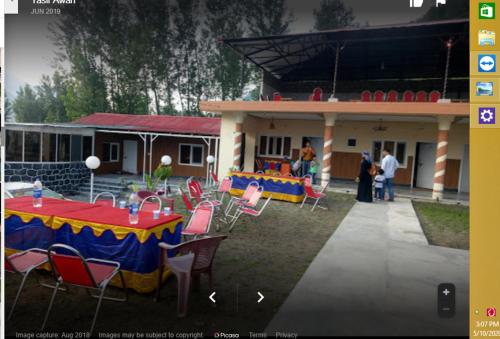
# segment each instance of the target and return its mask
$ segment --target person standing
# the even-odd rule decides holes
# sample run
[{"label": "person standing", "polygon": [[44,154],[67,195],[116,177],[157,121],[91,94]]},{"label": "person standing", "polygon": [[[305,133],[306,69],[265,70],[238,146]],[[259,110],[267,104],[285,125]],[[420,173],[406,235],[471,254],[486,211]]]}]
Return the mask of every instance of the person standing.
[{"label": "person standing", "polygon": [[391,153],[387,148],[382,151],[384,156],[382,162],[381,167],[384,171],[384,173],[386,180],[385,184],[382,191],[382,196],[385,200],[385,189],[387,189],[389,196],[389,201],[394,201],[394,194],[393,185],[394,181],[395,173],[399,166],[399,164],[397,160]]},{"label": "person standing", "polygon": [[375,199],[378,200],[384,200],[383,191],[383,190],[385,183],[384,169],[379,169],[377,174],[374,179],[375,191]]},{"label": "person standing", "polygon": [[303,175],[305,175],[309,173],[310,165],[311,162],[316,155],[316,151],[314,149],[311,145],[310,141],[306,141],[305,145],[302,149],[301,151],[302,161],[302,171]]},{"label": "person standing", "polygon": [[372,164],[369,152],[362,152],[362,159],[360,167],[360,171],[358,177],[355,179],[358,184],[357,195],[356,200],[363,202],[369,202],[369,203],[373,202],[372,177],[370,173]]},{"label": "person standing", "polygon": [[318,164],[316,158],[317,157],[314,157],[310,164],[309,174],[311,175],[312,179],[312,184],[315,185],[316,185],[316,177],[318,169]]}]

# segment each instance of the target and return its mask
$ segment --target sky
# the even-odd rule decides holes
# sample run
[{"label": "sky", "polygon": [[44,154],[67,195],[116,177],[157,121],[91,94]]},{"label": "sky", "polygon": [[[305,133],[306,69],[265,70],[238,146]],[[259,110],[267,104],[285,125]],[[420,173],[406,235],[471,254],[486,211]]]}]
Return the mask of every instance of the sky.
[{"label": "sky", "polygon": [[[6,93],[9,98],[13,99],[18,88],[24,84],[37,85],[43,74],[53,74],[52,67],[56,49],[51,39],[47,24],[54,20],[54,16],[44,15],[29,15],[31,0],[19,0],[19,15],[5,15],[5,71]],[[423,8],[409,8],[409,0],[344,0],[345,5],[352,8],[355,16],[355,22],[362,24],[381,25],[410,22],[421,16],[433,5],[435,0],[424,0]],[[308,32],[313,29],[314,23],[313,10],[319,7],[320,0],[288,0],[287,6],[293,13],[295,19],[290,28],[292,33]],[[449,6],[454,0],[448,0]]]}]

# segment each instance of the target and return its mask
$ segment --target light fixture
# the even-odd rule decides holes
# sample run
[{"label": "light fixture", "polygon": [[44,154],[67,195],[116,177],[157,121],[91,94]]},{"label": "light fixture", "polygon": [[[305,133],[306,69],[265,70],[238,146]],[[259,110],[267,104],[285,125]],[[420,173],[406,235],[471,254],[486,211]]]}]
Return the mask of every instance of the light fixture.
[{"label": "light fixture", "polygon": [[213,165],[215,161],[215,157],[213,155],[209,155],[206,157],[207,165],[208,163],[207,168],[206,187],[210,187],[213,183],[212,182],[212,176],[211,174],[213,170]]},{"label": "light fixture", "polygon": [[212,164],[215,162],[215,157],[211,155],[208,155],[206,159],[207,163]]},{"label": "light fixture", "polygon": [[271,130],[275,130],[276,128],[274,122],[274,118],[271,118],[271,120],[269,128]]},{"label": "light fixture", "polygon": [[379,125],[373,128],[374,131],[378,132],[382,132],[387,130],[387,127],[386,126],[382,126],[382,119],[379,120]]},{"label": "light fixture", "polygon": [[89,156],[85,161],[85,163],[86,167],[90,169],[90,197],[89,199],[91,204],[93,201],[93,194],[94,178],[94,174],[93,170],[97,169],[100,165],[101,163],[99,158],[95,156]]},{"label": "light fixture", "polygon": [[166,166],[167,166],[171,165],[172,161],[172,159],[169,155],[165,155],[161,157],[161,163]]}]

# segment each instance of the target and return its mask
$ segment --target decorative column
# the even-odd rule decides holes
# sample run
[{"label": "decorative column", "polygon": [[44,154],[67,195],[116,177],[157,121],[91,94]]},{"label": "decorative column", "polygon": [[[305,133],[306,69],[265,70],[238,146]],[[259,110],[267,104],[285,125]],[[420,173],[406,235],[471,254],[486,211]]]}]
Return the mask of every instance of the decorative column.
[{"label": "decorative column", "polygon": [[328,114],[324,114],[325,119],[324,138],[323,158],[321,180],[322,186],[329,185],[331,174],[331,158],[332,154],[333,132],[333,128],[335,124],[336,114]]},{"label": "decorative column", "polygon": [[244,117],[244,113],[237,113],[235,116],[236,119],[235,124],[234,138],[233,155],[233,167],[237,168],[239,171],[240,167],[242,154],[241,156],[242,138],[242,134]]},{"label": "decorative column", "polygon": [[441,200],[443,197],[445,175],[446,173],[446,168],[448,153],[448,141],[450,126],[455,117],[438,117],[438,131],[437,142],[436,157],[434,177],[433,191],[432,198],[435,200]]}]

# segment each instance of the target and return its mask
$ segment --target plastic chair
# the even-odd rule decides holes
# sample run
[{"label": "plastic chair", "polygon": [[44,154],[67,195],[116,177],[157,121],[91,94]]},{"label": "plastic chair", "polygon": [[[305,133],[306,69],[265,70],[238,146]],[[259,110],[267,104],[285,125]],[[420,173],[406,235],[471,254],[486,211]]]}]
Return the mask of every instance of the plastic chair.
[{"label": "plastic chair", "polygon": [[232,177],[228,176],[225,176],[219,184],[217,189],[216,194],[221,194],[221,198],[218,201],[222,202],[220,203],[222,204],[224,200],[225,194],[227,193],[229,194],[232,187],[232,183],[233,183]]},{"label": "plastic chair", "polygon": [[[152,212],[156,210],[160,210],[161,212],[162,203],[161,198],[155,195],[151,195],[147,197],[141,202],[141,203],[139,207],[139,211],[143,211]],[[152,202],[152,201],[156,200],[156,203]]]},{"label": "plastic chair", "polygon": [[377,102],[383,102],[385,99],[385,93],[383,91],[379,90],[378,90],[374,92],[374,101]]},{"label": "plastic chair", "polygon": [[314,190],[312,186],[312,180],[311,176],[308,175],[304,177],[304,185],[305,195],[302,203],[300,207],[302,209],[305,203],[308,198],[315,200],[315,202],[311,210],[312,212],[317,207],[324,209],[327,207],[319,206],[319,202],[322,198],[326,197],[326,193],[325,192],[328,185],[323,186],[322,190],[320,191]]},{"label": "plastic chair", "polygon": [[181,233],[182,236],[191,236],[195,238],[199,236],[208,234],[209,233],[214,213],[214,206],[212,202],[208,201],[203,201],[198,204],[195,208],[187,225]]},{"label": "plastic chair", "polygon": [[229,229],[229,232],[231,232],[240,216],[245,215],[251,216],[254,217],[259,217],[267,206],[272,198],[272,195],[270,195],[265,202],[258,211],[256,208],[256,204],[254,207],[248,205],[242,206],[239,207],[237,211]]},{"label": "plastic chair", "polygon": [[366,90],[361,93],[361,101],[366,102],[368,102],[372,101],[372,95],[370,91],[368,90]]},{"label": "plastic chair", "polygon": [[194,210],[193,206],[190,200],[180,186],[179,188],[179,192],[184,203],[187,211],[191,214]]},{"label": "plastic chair", "polygon": [[[61,284],[77,286],[85,288],[91,296],[98,299],[97,306],[90,330],[91,337],[98,315],[102,300],[125,301],[128,299],[128,293],[120,266],[119,262],[92,258],[86,259],[80,254],[78,250],[70,246],[62,244],[54,244],[48,248],[48,256],[56,282],[55,286],[44,320],[41,330],[43,331],[45,327],[57,293]],[[117,274],[119,274],[124,292],[125,298],[119,298],[103,297],[108,285]],[[91,294],[90,290],[97,290],[99,294],[95,295]],[[71,255],[63,254],[69,252]]]},{"label": "plastic chair", "polygon": [[278,92],[274,92],[273,95],[273,100],[276,101],[281,101],[282,99],[282,97],[280,93]]},{"label": "plastic chair", "polygon": [[242,201],[248,201],[251,197],[255,191],[259,190],[260,184],[256,181],[251,181],[247,186],[243,194],[240,198],[236,197],[232,197],[227,206],[224,213],[226,217],[230,216],[230,212],[236,203]]},{"label": "plastic chair", "polygon": [[211,197],[211,194],[207,192],[205,194],[203,191],[200,182],[193,177],[191,177],[187,179],[186,183],[188,191],[189,197],[190,199],[195,201],[199,203],[203,200]]},{"label": "plastic chair", "polygon": [[406,102],[413,102],[414,100],[415,95],[413,91],[408,90],[404,92],[403,93],[403,101]]},{"label": "plastic chair", "polygon": [[434,90],[429,93],[429,102],[438,102],[441,98],[441,93],[439,91],[435,90]]},{"label": "plastic chair", "polygon": [[[177,311],[179,317],[186,317],[188,309],[191,280],[199,284],[201,274],[208,274],[209,286],[210,291],[214,291],[213,266],[213,260],[220,243],[228,236],[214,236],[212,237],[207,237],[186,242],[176,245],[171,245],[163,242],[159,243],[160,251],[160,258],[158,280],[155,302],[160,299],[160,291],[163,273],[165,266],[176,276],[178,289],[178,300]],[[178,255],[169,257],[167,251],[175,251]]]},{"label": "plastic chair", "polygon": [[[93,204],[97,204],[105,206],[110,206],[115,207],[116,205],[116,197],[110,192],[102,192],[98,194],[94,197]],[[107,199],[100,200],[98,201],[99,197],[100,198],[107,196],[111,197],[111,200]]]},{"label": "plastic chair", "polygon": [[25,284],[27,278],[32,271],[37,268],[48,262],[48,258],[46,250],[36,248],[32,248],[18,253],[13,254],[9,256],[5,256],[5,271],[8,272],[18,274],[22,276],[22,280],[7,319],[11,318]]},{"label": "plastic chair", "polygon": [[399,99],[399,94],[398,92],[394,90],[390,90],[387,94],[386,102],[397,102]]},{"label": "plastic chair", "polygon": [[322,101],[322,96],[323,92],[321,88],[317,87],[316,88],[315,87],[311,96],[311,101]]},{"label": "plastic chair", "polygon": [[418,102],[427,102],[427,92],[422,90],[416,93],[416,96],[415,101]]},{"label": "plastic chair", "polygon": [[219,186],[219,180],[217,174],[213,171],[210,173],[213,183],[214,186]]}]

